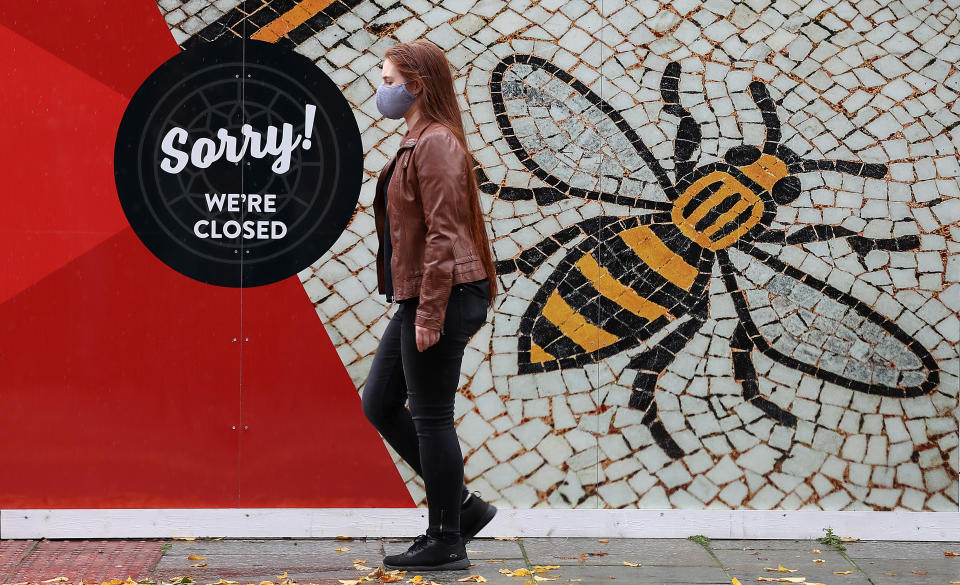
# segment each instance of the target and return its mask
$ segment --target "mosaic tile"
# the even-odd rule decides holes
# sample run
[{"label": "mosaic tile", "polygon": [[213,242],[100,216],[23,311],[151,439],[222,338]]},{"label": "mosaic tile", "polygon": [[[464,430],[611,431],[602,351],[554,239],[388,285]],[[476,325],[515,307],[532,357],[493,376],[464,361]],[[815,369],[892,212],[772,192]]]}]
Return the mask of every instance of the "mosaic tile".
[{"label": "mosaic tile", "polygon": [[[654,2],[437,2],[422,0],[387,4],[341,0],[325,7],[275,39],[316,61],[352,102],[364,137],[366,179],[356,216],[337,245],[299,276],[359,392],[391,308],[376,291],[372,190],[378,171],[397,148],[399,121],[381,119],[372,100],[384,49],[397,41],[426,36],[446,50],[454,70],[502,292],[463,364],[457,422],[469,487],[503,506],[957,510],[957,418],[960,328],[960,196],[956,133],[960,85],[957,7],[946,3],[808,3]],[[273,20],[293,2],[157,1],[176,41],[185,47],[225,34],[266,35]],[[422,481],[390,450],[417,506],[426,505]]]}]

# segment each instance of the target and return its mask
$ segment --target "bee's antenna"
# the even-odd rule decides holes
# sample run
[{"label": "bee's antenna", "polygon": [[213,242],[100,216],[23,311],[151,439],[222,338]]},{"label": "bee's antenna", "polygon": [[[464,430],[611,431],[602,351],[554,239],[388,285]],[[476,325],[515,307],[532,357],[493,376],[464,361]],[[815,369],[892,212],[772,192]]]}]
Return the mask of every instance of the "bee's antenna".
[{"label": "bee's antenna", "polygon": [[660,91],[665,104],[664,111],[680,118],[674,145],[674,158],[675,166],[674,175],[677,182],[684,175],[693,170],[695,163],[690,162],[694,152],[701,142],[702,134],[699,126],[690,113],[680,105],[679,94],[679,85],[680,67],[679,63],[674,61],[668,64],[661,79]]},{"label": "bee's antenna", "polygon": [[781,138],[781,126],[779,118],[776,111],[776,104],[772,99],[764,84],[758,81],[754,81],[749,84],[749,90],[752,98],[761,111],[766,130],[766,135],[763,148],[764,154],[778,155],[778,148]]},{"label": "bee's antenna", "polygon": [[796,174],[800,172],[822,170],[830,170],[852,175],[876,178],[882,178],[886,176],[888,169],[887,165],[879,163],[868,163],[838,160],[816,159],[801,159],[788,165],[788,169],[791,174]]}]

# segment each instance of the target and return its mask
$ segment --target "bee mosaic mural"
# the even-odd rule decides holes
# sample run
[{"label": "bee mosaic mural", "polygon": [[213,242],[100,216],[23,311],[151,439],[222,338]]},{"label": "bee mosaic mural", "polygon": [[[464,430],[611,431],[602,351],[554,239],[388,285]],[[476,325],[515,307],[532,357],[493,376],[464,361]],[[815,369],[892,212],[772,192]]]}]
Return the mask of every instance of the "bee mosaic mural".
[{"label": "bee mosaic mural", "polygon": [[[808,226],[794,233],[769,228],[778,204],[791,204],[801,193],[798,173],[822,169],[883,179],[887,172],[886,165],[845,161],[804,159],[779,142],[781,131],[775,105],[762,82],[751,82],[749,92],[763,116],[767,136],[762,147],[742,146],[728,149],[722,161],[698,167],[691,161],[702,137],[698,124],[679,103],[679,63],[668,63],[660,85],[666,111],[681,119],[675,143],[673,180],[619,113],[583,84],[549,62],[531,55],[512,55],[500,62],[492,74],[491,91],[498,122],[518,159],[555,191],[553,199],[571,196],[620,202],[621,194],[572,186],[551,172],[557,167],[555,150],[547,158],[555,162],[547,169],[538,162],[560,130],[546,110],[560,108],[568,121],[578,105],[543,94],[542,83],[566,83],[558,90],[593,104],[608,117],[579,134],[580,147],[600,135],[602,123],[613,123],[620,139],[628,141],[662,187],[666,200],[632,200],[626,205],[650,212],[640,216],[593,218],[522,252],[517,259],[500,261],[497,272],[530,271],[578,229],[589,237],[568,252],[554,274],[545,282],[524,315],[520,330],[519,372],[526,373],[561,368],[575,368],[637,345],[684,316],[689,317],[654,347],[633,357],[627,366],[638,371],[629,405],[646,413],[643,419],[664,451],[676,459],[685,454],[659,422],[654,392],[658,376],[703,323],[709,308],[706,286],[717,261],[740,320],[731,344],[735,372],[746,400],[780,423],[796,427],[796,416],[760,395],[751,353],[755,348],[780,363],[847,388],[882,396],[906,397],[929,393],[939,382],[938,368],[930,353],[895,324],[850,295],[780,261],[757,245],[765,242],[789,246],[844,237],[861,258],[873,249],[905,250],[919,247],[917,236],[871,240],[839,226]],[[805,329],[798,336],[788,331],[765,296],[780,299]],[[479,169],[481,189],[494,194],[498,190]],[[528,123],[538,105],[547,124]],[[858,341],[865,349],[852,357],[849,352]],[[730,258],[733,251],[741,253],[740,268]],[[600,186],[604,177],[599,169],[592,182]],[[507,100],[523,102],[508,109]],[[621,178],[610,173],[616,187]]]},{"label": "bee mosaic mural", "polygon": [[[376,292],[373,190],[378,172],[396,149],[403,122],[383,119],[373,104],[384,50],[394,43],[424,37],[444,48],[451,62],[502,290],[488,320],[466,348],[455,417],[469,486],[500,507],[895,510],[956,511],[958,504],[958,344],[960,340],[960,209],[955,131],[957,124],[956,20],[951,11],[916,5],[906,15],[870,2],[796,9],[740,3],[449,2],[395,3],[343,0],[302,10],[279,0],[203,5],[157,2],[181,47],[233,34],[280,43],[309,57],[338,84],[355,109],[367,156],[359,209],[335,247],[299,276],[359,395],[392,307]],[[416,505],[426,505],[422,481],[385,442]]]}]

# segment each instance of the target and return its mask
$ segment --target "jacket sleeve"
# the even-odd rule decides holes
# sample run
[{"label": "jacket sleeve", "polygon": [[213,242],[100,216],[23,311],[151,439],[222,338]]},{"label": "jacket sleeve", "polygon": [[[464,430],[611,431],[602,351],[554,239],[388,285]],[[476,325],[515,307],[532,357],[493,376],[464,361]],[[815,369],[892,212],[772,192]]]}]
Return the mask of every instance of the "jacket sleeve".
[{"label": "jacket sleeve", "polygon": [[426,226],[423,272],[415,325],[441,331],[452,286],[455,261],[455,243],[458,236],[457,222],[463,219],[459,214],[467,170],[465,153],[456,138],[450,132],[433,132],[422,137],[413,154],[416,167],[420,194]]}]

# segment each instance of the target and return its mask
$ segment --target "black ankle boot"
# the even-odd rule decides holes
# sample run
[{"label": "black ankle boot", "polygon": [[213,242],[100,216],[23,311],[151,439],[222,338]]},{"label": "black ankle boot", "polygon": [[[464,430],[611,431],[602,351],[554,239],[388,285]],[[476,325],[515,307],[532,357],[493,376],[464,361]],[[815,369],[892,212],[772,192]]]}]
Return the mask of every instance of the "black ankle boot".
[{"label": "black ankle boot", "polygon": [[417,536],[408,550],[403,553],[385,556],[383,563],[387,569],[413,570],[460,570],[469,568],[470,564],[465,548],[463,539],[458,535],[442,535],[438,537],[428,533]]},{"label": "black ankle boot", "polygon": [[481,499],[478,492],[474,491],[467,501],[461,505],[460,520],[461,535],[465,543],[471,539],[485,526],[491,521],[497,512],[497,508]]}]

